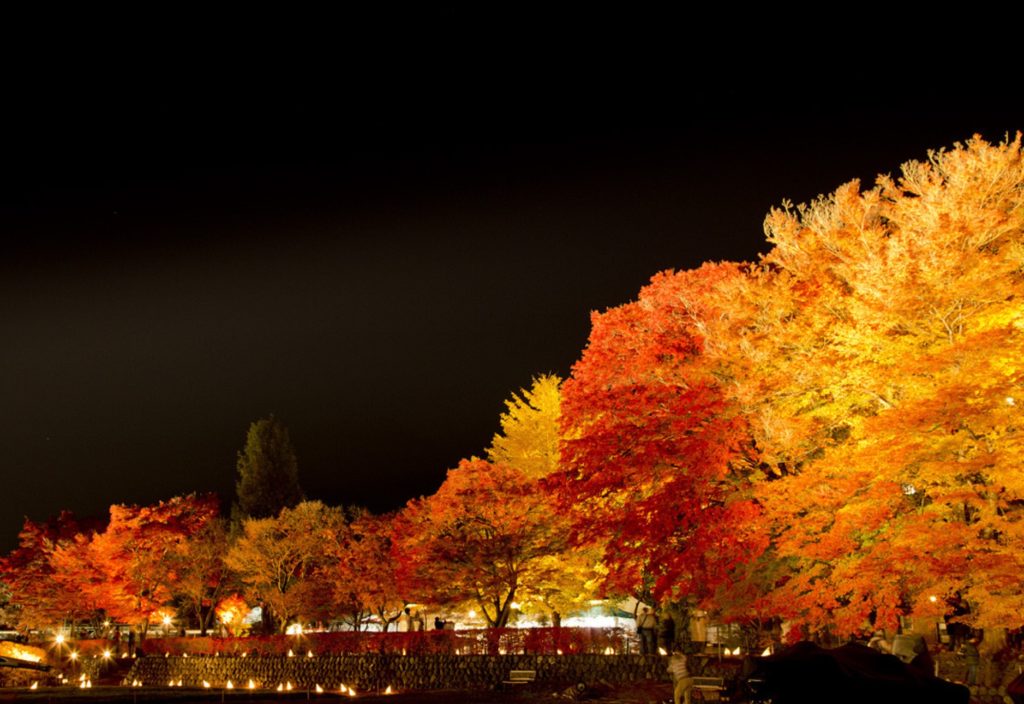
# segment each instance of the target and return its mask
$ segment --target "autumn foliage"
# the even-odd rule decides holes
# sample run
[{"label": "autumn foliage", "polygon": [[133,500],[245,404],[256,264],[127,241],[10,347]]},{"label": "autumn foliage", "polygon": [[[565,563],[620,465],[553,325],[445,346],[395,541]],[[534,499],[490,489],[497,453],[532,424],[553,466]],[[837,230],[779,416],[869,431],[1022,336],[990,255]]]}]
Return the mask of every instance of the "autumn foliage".
[{"label": "autumn foliage", "polygon": [[510,398],[486,458],[462,460],[436,492],[384,517],[292,498],[273,516],[253,511],[230,540],[212,498],[180,497],[149,507],[113,506],[107,527],[79,525],[66,515],[42,525],[26,520],[18,548],[0,562],[21,625],[36,627],[103,614],[144,627],[157,610],[173,604],[202,623],[218,601],[235,614],[258,602],[278,630],[291,621],[342,619],[354,627],[391,627],[413,601],[449,613],[476,611],[489,627],[506,627],[517,614],[555,619],[597,597],[631,594],[675,604],[697,604],[727,619],[780,618],[807,632],[826,629],[844,635],[896,624],[901,615],[944,615],[953,601],[966,606],[957,617],[979,627],[1019,626],[1024,607],[1024,471],[1020,413],[1024,394],[1024,165],[1020,137],[994,146],[979,138],[904,165],[899,176],[880,176],[871,188],[853,181],[806,205],[782,204],[764,220],[770,250],[756,263],[707,263],[694,270],[659,273],[632,301],[592,316],[591,338],[568,379],[543,374]]}]

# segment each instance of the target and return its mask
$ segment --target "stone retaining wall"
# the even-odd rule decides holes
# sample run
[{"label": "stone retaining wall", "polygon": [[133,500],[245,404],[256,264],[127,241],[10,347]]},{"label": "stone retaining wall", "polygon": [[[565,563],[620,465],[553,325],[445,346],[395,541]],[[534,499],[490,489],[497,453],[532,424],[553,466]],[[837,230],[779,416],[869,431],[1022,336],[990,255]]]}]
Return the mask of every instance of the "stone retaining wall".
[{"label": "stone retaining wall", "polygon": [[240,689],[252,679],[258,688],[276,688],[279,683],[291,682],[298,689],[314,688],[317,684],[328,690],[337,689],[342,683],[359,691],[382,690],[389,686],[398,691],[441,689],[486,689],[495,687],[507,678],[511,670],[536,670],[538,682],[569,685],[579,682],[626,682],[648,680],[667,680],[666,659],[658,656],[624,655],[500,655],[494,656],[458,655],[399,656],[395,655],[341,655],[316,657],[147,657],[136,660],[124,681],[141,680],[145,686],[159,686],[180,680],[185,687],[202,687],[205,680],[214,688],[223,688],[229,680]]}]

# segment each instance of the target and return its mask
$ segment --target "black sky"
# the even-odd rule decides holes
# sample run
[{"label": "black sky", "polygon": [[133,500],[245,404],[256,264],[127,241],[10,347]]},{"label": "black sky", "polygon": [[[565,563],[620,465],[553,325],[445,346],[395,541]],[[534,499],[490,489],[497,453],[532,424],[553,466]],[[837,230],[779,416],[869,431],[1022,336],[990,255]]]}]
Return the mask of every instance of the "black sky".
[{"label": "black sky", "polygon": [[784,200],[805,201],[854,177],[866,180],[977,132],[993,140],[1024,126],[1018,91],[1004,91],[1000,75],[972,81],[951,69],[896,82],[860,62],[823,66],[806,61],[710,68],[663,46],[654,65],[645,53],[626,60],[588,47],[536,57],[504,35],[496,51],[485,39],[429,50],[429,43],[318,55],[315,63],[279,61],[272,48],[209,60],[137,62],[125,56],[26,72],[8,92],[2,125],[0,224],[5,249],[0,261],[0,447],[5,509],[0,518],[0,548],[12,546],[24,515],[40,520],[63,509],[101,515],[111,503],[151,502],[194,490],[232,494],[236,455],[250,421],[273,412],[289,426],[299,457],[301,482],[310,497],[386,510],[437,488],[447,468],[487,447],[507,395],[544,371],[566,375],[586,342],[590,312],[626,302],[660,269],[697,267],[703,260],[752,259],[765,249],[761,224],[768,209]]}]

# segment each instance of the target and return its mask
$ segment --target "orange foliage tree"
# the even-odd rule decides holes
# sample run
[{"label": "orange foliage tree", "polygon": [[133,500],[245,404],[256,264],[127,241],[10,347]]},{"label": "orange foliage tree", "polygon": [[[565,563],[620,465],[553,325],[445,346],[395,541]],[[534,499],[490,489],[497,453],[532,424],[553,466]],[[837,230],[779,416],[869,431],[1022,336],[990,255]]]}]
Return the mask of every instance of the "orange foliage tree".
[{"label": "orange foliage tree", "polygon": [[882,177],[867,191],[854,181],[807,206],[774,209],[765,222],[773,250],[743,277],[720,283],[716,292],[723,313],[708,321],[709,356],[713,356],[755,437],[766,479],[757,493],[771,521],[774,549],[789,569],[767,596],[775,612],[815,628],[828,626],[846,634],[874,624],[893,626],[900,614],[938,612],[956,592],[971,604],[971,621],[982,626],[1017,624],[1024,598],[1019,575],[1024,482],[1016,469],[1022,448],[1017,419],[1020,382],[1024,245],[1022,241],[1024,172],[1018,139],[995,147],[979,139],[904,165],[900,179]]},{"label": "orange foliage tree", "polygon": [[326,545],[327,560],[316,577],[331,589],[333,606],[344,611],[355,630],[360,630],[372,614],[385,632],[402,615],[406,602],[399,589],[395,567],[391,559],[392,539],[392,515],[377,516],[363,512],[349,524],[336,540]]},{"label": "orange foliage tree", "polygon": [[187,542],[218,515],[217,497],[192,495],[166,500],[151,506],[111,506],[110,522],[104,531],[88,535],[79,535],[73,544],[58,545],[51,558],[57,580],[66,588],[79,590],[86,599],[115,619],[136,625],[144,632],[149,623],[151,614],[170,601],[179,578],[180,554]]},{"label": "orange foliage tree", "polygon": [[396,520],[395,556],[404,590],[418,599],[433,603],[477,609],[490,627],[503,627],[508,623],[515,601],[528,597],[532,590],[558,578],[557,566],[543,558],[566,550],[566,539],[556,520],[552,505],[537,483],[515,468],[478,459],[463,461],[451,471],[435,495],[410,502]]},{"label": "orange foliage tree", "polygon": [[17,625],[23,629],[41,629],[53,627],[67,620],[73,623],[92,617],[96,607],[84,597],[75,585],[67,585],[59,579],[51,559],[54,550],[61,546],[70,546],[85,527],[68,512],[63,512],[58,516],[41,524],[26,519],[19,537],[19,546],[0,561],[0,578],[10,589],[13,608],[8,609],[15,617]]},{"label": "orange foliage tree", "polygon": [[221,518],[212,518],[181,542],[170,556],[171,570],[176,577],[170,587],[175,600],[183,610],[190,612],[199,626],[201,635],[205,635],[215,615],[214,607],[223,593],[233,582],[232,576],[223,561],[228,549],[227,522]]}]

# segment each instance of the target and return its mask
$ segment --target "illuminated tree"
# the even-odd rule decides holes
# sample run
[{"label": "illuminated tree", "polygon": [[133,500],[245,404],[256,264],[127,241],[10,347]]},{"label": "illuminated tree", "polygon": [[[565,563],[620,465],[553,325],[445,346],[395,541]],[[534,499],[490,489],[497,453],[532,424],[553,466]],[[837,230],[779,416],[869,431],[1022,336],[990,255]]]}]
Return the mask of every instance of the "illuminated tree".
[{"label": "illuminated tree", "polygon": [[252,423],[249,428],[244,449],[239,453],[237,462],[238,478],[236,485],[236,518],[265,518],[277,516],[283,508],[293,507],[304,498],[299,484],[297,460],[290,439],[288,431],[282,423],[272,416]]},{"label": "illuminated tree", "polygon": [[792,566],[769,596],[778,612],[814,627],[830,626],[853,633],[874,621],[892,626],[899,614],[940,612],[948,595],[959,592],[972,606],[971,619],[980,626],[1016,623],[1024,601],[1019,575],[1024,482],[1018,470],[1021,447],[1016,418],[1020,381],[1024,209],[1020,201],[1024,178],[1019,139],[996,147],[977,139],[904,166],[901,178],[880,177],[875,188],[863,191],[855,181],[807,206],[772,211],[765,224],[774,248],[749,276],[721,290],[729,311],[714,319],[715,354],[730,371],[736,401],[750,420],[769,478],[758,493],[772,522],[777,554]]},{"label": "illuminated tree", "polygon": [[[522,472],[532,480],[538,480],[538,490],[550,496],[557,483],[556,475],[560,469],[561,415],[561,377],[548,374],[534,378],[529,390],[522,389],[505,402],[508,410],[500,416],[501,431],[496,434],[487,453],[491,463],[510,466]],[[539,618],[553,617],[580,608],[595,595],[602,572],[600,550],[591,547],[575,546],[540,558],[539,565],[548,576],[543,582],[534,583],[520,589],[518,601],[526,614]],[[571,527],[564,516],[552,516],[551,530],[568,533]]]},{"label": "illuminated tree", "polygon": [[502,627],[507,624],[517,599],[526,597],[531,591],[557,579],[558,565],[545,561],[545,557],[562,553],[567,547],[564,531],[558,529],[551,503],[538,489],[537,483],[513,467],[474,459],[463,461],[451,471],[437,493],[427,498],[411,501],[396,520],[396,556],[400,564],[400,582],[406,591],[423,601],[478,609],[490,627]]},{"label": "illuminated tree", "polygon": [[354,629],[360,630],[370,615],[376,616],[385,632],[401,616],[407,603],[399,590],[395,566],[390,558],[392,546],[392,515],[376,516],[362,511],[343,531],[339,531],[335,540],[325,544],[329,558],[317,577],[333,591],[332,603],[347,614]]},{"label": "illuminated tree", "polygon": [[588,348],[563,386],[562,417],[563,434],[562,461],[566,469],[560,489],[563,505],[575,515],[575,536],[580,542],[603,546],[610,590],[631,593],[651,588],[657,598],[708,600],[719,586],[729,583],[732,568],[762,554],[768,540],[757,524],[758,509],[749,495],[749,436],[704,355],[703,321],[717,315],[713,287],[742,274],[736,265],[708,265],[694,272],[668,273],[655,277],[637,301],[594,316]]},{"label": "illuminated tree", "polygon": [[528,476],[535,479],[549,475],[559,468],[559,448],[560,436],[559,425],[561,400],[559,388],[562,380],[556,375],[543,375],[534,379],[529,390],[522,389],[506,402],[507,411],[500,417],[501,431],[495,435],[487,454],[491,462],[514,466]]},{"label": "illuminated tree", "polygon": [[264,610],[264,624],[270,623],[282,632],[291,620],[311,618],[320,614],[330,605],[330,592],[311,578],[329,559],[325,546],[337,541],[339,533],[345,529],[345,519],[341,509],[326,506],[318,501],[305,501],[292,508],[284,508],[277,517],[245,520],[243,531],[225,558],[225,562],[249,588],[250,595],[261,602]]},{"label": "illuminated tree", "polygon": [[46,629],[69,619],[73,622],[92,616],[94,606],[85,599],[76,585],[66,584],[57,578],[56,569],[50,558],[57,547],[74,545],[77,536],[95,526],[93,521],[84,525],[68,512],[64,512],[44,523],[36,523],[27,519],[19,535],[19,546],[0,561],[0,578],[10,589],[11,603],[6,609],[20,629]]},{"label": "illuminated tree", "polygon": [[245,628],[244,620],[251,610],[242,596],[238,594],[233,594],[226,597],[217,603],[215,610],[217,620],[227,631],[229,635],[234,636],[241,635]]},{"label": "illuminated tree", "polygon": [[228,549],[227,524],[222,518],[210,519],[201,529],[181,543],[170,557],[172,571],[177,577],[172,586],[173,596],[182,607],[191,611],[200,628],[201,635],[205,635],[214,616],[214,607],[222,593],[231,583],[230,576],[224,564],[223,559]]},{"label": "illuminated tree", "polygon": [[136,625],[144,632],[153,613],[170,601],[179,581],[180,556],[189,540],[201,532],[218,514],[217,497],[189,495],[170,499],[151,506],[111,506],[109,523],[104,531],[87,536],[79,535],[73,543],[58,545],[50,558],[56,577],[68,590],[76,589],[97,608],[102,609],[112,618]]}]

